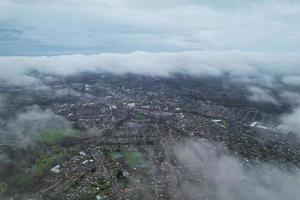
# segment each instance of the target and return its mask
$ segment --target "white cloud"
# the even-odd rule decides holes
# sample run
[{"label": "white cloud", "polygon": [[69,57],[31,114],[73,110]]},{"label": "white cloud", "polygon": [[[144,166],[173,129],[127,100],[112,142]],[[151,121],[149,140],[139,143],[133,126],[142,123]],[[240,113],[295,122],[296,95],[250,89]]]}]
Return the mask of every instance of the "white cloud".
[{"label": "white cloud", "polygon": [[12,139],[16,141],[18,145],[23,146],[30,146],[34,144],[34,137],[39,134],[40,134],[44,131],[53,130],[60,130],[69,129],[72,127],[71,123],[62,117],[56,114],[49,110],[43,110],[38,107],[34,106],[34,107],[29,108],[25,111],[17,114],[13,119],[8,120],[7,125],[3,134],[4,138]]},{"label": "white cloud", "polygon": [[270,91],[266,90],[267,89],[262,89],[258,87],[252,86],[254,87],[249,87],[248,89],[251,93],[252,94],[248,97],[249,99],[250,100],[255,102],[268,103],[275,104],[275,105],[279,104],[277,100],[271,95]]},{"label": "white cloud", "polygon": [[31,70],[35,70],[45,73],[64,76],[77,74],[83,72],[109,72],[117,74],[135,73],[140,75],[161,76],[169,76],[175,73],[182,73],[197,76],[219,76],[225,74],[229,74],[233,77],[238,77],[241,81],[243,77],[257,77],[266,82],[268,86],[272,84],[272,78],[276,76],[283,76],[300,75],[300,70],[299,66],[300,62],[298,54],[260,53],[233,51],[194,51],[188,52],[169,53],[165,52],[159,53],[135,52],[126,54],[110,53],[91,55],[69,55],[46,57],[0,57],[0,81],[12,84],[25,84],[23,85],[41,84],[38,80],[28,74]]},{"label": "white cloud", "polygon": [[300,108],[299,106],[293,109],[292,113],[290,113],[286,114],[281,117],[281,124],[277,127],[281,130],[287,133],[288,132],[292,132],[296,134],[300,137]]},{"label": "white cloud", "polygon": [[198,142],[189,140],[184,143],[175,146],[175,153],[180,165],[184,166],[185,175],[191,174],[192,177],[201,177],[202,181],[197,184],[181,181],[180,187],[175,190],[185,196],[190,195],[191,199],[214,199],[221,200],[236,199],[251,200],[255,199],[272,200],[280,200],[282,199],[297,200],[300,194],[298,187],[300,183],[300,172],[297,170],[293,172],[284,171],[275,166],[267,164],[260,164],[256,166],[246,167],[245,162],[229,153],[223,145],[219,144],[213,144],[202,140]]},{"label": "white cloud", "polygon": [[299,94],[295,92],[285,91],[281,93],[280,96],[283,101],[287,103],[289,103],[293,105],[299,105],[300,103],[300,94]]},{"label": "white cloud", "polygon": [[283,77],[282,81],[286,84],[294,86],[299,86],[300,88],[300,76],[287,76]]},{"label": "white cloud", "polygon": [[0,1],[0,18],[3,37],[1,52],[6,53],[10,50],[12,55],[17,53],[22,54],[30,52],[37,53],[46,52],[95,52],[102,51],[109,52],[142,50],[147,51],[172,51],[195,50],[223,50],[276,51],[294,52],[299,51],[300,41],[299,25],[298,20],[300,16],[299,10],[300,5],[297,1],[265,0],[247,1],[233,0],[224,2],[219,0],[211,1],[195,1],[191,0],[179,1],[168,1],[104,0],[100,1],[92,0],[83,1],[75,0],[46,1],[42,0],[21,1],[4,0]]},{"label": "white cloud", "polygon": [[77,97],[81,95],[81,94],[70,88],[66,88],[64,89],[60,89],[53,91],[51,91],[52,94],[52,92],[54,93],[54,97],[58,97],[58,98],[70,96],[77,96]]}]

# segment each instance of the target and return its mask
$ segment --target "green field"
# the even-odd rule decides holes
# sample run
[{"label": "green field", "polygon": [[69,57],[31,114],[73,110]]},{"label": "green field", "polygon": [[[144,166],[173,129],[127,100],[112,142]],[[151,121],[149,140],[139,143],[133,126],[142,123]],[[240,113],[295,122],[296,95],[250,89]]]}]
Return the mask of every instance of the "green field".
[{"label": "green field", "polygon": [[62,130],[48,130],[44,131],[39,134],[37,134],[34,138],[35,141],[42,143],[49,144],[49,145],[58,144],[64,140],[66,138],[67,138],[71,137],[75,135],[75,131],[71,129],[66,129]]},{"label": "green field", "polygon": [[108,154],[114,159],[122,159],[124,156],[122,152],[113,151]]},{"label": "green field", "polygon": [[53,155],[46,157],[40,160],[36,165],[33,170],[35,175],[39,175],[43,174],[44,171],[47,170],[63,161],[66,155],[64,154],[66,153],[61,153]]},{"label": "green field", "polygon": [[0,199],[3,193],[4,194],[6,192],[7,188],[7,184],[3,182],[0,182]]},{"label": "green field", "polygon": [[132,168],[141,168],[145,167],[145,161],[144,157],[142,153],[136,150],[132,150],[134,151],[113,151],[109,152],[109,154],[112,158],[116,160],[117,159],[124,159],[125,163],[131,167]]},{"label": "green field", "polygon": [[134,119],[137,120],[144,120],[146,117],[144,113],[137,113],[134,115]]},{"label": "green field", "polygon": [[145,166],[145,161],[143,156],[140,152],[136,151],[131,151],[133,152],[126,152],[124,155],[125,161],[130,167],[135,168],[141,168]]}]

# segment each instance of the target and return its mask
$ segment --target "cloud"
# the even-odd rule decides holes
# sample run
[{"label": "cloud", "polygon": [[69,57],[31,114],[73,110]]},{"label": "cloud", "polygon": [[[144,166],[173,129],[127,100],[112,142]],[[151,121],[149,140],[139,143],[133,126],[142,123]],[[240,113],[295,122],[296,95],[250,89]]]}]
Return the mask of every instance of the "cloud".
[{"label": "cloud", "polygon": [[59,98],[70,96],[74,96],[77,97],[81,95],[79,92],[77,92],[74,90],[70,88],[66,88],[64,89],[59,89],[54,91],[54,97]]},{"label": "cloud", "polygon": [[300,76],[284,76],[282,80],[285,84],[293,86],[297,86],[300,87]]},{"label": "cloud", "polygon": [[300,108],[299,106],[295,108],[294,108],[292,112],[281,116],[281,124],[277,127],[281,130],[285,132],[292,132],[296,134],[300,137]]},{"label": "cloud", "polygon": [[0,5],[0,35],[2,39],[0,43],[0,55],[15,55],[36,54],[45,55],[77,53],[114,52],[130,52],[138,50],[155,52],[166,51],[213,50],[234,50],[272,52],[299,52],[300,37],[298,20],[300,16],[298,11],[300,6],[299,1],[265,0],[245,1],[237,0],[224,1],[216,0],[212,1],[178,0],[155,1],[119,0],[104,0],[100,1],[92,0],[83,1],[75,0],[54,0],[50,1],[40,0],[1,0]]},{"label": "cloud", "polygon": [[66,55],[46,57],[45,56],[35,57],[16,56],[12,57],[0,57],[0,81],[10,84],[19,85],[40,85],[41,81],[30,75],[30,71],[34,70],[42,73],[59,76],[65,76],[78,74],[82,72],[108,72],[118,74],[134,73],[139,75],[160,76],[170,76],[176,73],[181,73],[196,76],[220,76],[228,73],[232,78],[237,77],[240,79],[243,77],[257,77],[262,79],[262,83],[268,80],[267,83],[272,83],[272,79],[276,76],[283,76],[300,75],[300,68],[297,66],[300,64],[299,55],[295,53],[261,53],[234,51],[191,51],[189,52],[167,52],[153,53],[145,52],[121,53],[107,53],[91,55]]},{"label": "cloud", "polygon": [[280,96],[282,101],[286,103],[293,104],[291,105],[296,106],[300,105],[300,94],[299,94],[295,92],[285,91],[281,93]]},{"label": "cloud", "polygon": [[56,114],[49,110],[42,110],[38,107],[34,106],[29,108],[25,111],[17,114],[13,119],[7,121],[7,125],[4,132],[4,137],[9,140],[15,140],[18,145],[23,147],[30,146],[34,145],[34,137],[43,132],[43,131],[68,129],[72,127],[71,123],[66,120],[62,117]]},{"label": "cloud", "polygon": [[3,95],[0,95],[0,112],[4,111],[5,110],[6,110],[7,101],[7,97]]},{"label": "cloud", "polygon": [[176,189],[187,196],[189,195],[192,199],[205,199],[209,198],[219,200],[238,199],[250,200],[254,199],[275,200],[287,199],[292,200],[297,200],[300,194],[297,185],[300,185],[300,173],[297,169],[295,172],[289,172],[268,164],[261,164],[257,166],[247,167],[244,161],[230,154],[223,145],[212,143],[202,140],[198,142],[190,140],[175,146],[174,151],[180,165],[183,166],[186,175],[190,174],[194,177],[199,177],[198,184],[181,181],[183,185]]},{"label": "cloud", "polygon": [[248,89],[251,93],[251,95],[247,98],[252,101],[262,103],[269,103],[273,104],[278,105],[279,103],[272,95],[269,90],[258,88],[260,87],[249,87]]}]

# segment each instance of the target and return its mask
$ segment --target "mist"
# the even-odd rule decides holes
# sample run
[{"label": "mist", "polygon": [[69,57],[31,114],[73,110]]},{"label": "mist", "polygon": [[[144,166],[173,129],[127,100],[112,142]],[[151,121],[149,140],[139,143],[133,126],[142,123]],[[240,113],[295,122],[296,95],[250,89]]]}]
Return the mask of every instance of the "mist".
[{"label": "mist", "polygon": [[15,116],[11,119],[7,120],[6,125],[3,130],[2,137],[6,140],[12,140],[20,147],[26,147],[33,146],[37,143],[36,139],[39,134],[43,134],[46,131],[53,130],[51,131],[60,130],[72,129],[72,124],[61,116],[57,115],[48,109],[44,110],[36,106],[26,108],[23,112],[19,112],[15,114]]},{"label": "mist", "polygon": [[196,141],[189,140],[174,146],[174,151],[177,158],[186,171],[191,174],[199,175],[201,178],[199,186],[187,182],[177,190],[187,195],[191,195],[191,199],[215,199],[219,200],[238,199],[252,200],[253,199],[276,200],[286,199],[293,200],[297,200],[300,194],[297,186],[300,184],[300,171],[297,169],[293,172],[285,170],[279,166],[277,166],[265,163],[261,163],[250,167],[247,159],[240,158],[230,152],[221,144],[208,142],[204,140]]},{"label": "mist", "polygon": [[289,77],[293,77],[300,74],[299,61],[299,54],[277,54],[245,52],[235,51],[224,52],[208,51],[194,51],[192,52],[170,53],[160,53],[138,52],[123,54],[110,53],[94,55],[68,55],[48,57],[0,57],[0,62],[1,70],[0,81],[14,85],[27,85],[40,84],[39,80],[30,75],[30,71],[35,70],[41,73],[63,76],[75,75],[84,72],[108,72],[121,75],[128,73],[132,73],[140,75],[159,76],[171,76],[176,73],[181,73],[194,76],[221,76],[228,73],[233,79],[238,77],[240,81],[244,77],[257,77],[264,85],[265,80],[269,78],[268,85],[274,81],[277,76],[285,81]]},{"label": "mist", "polygon": [[299,107],[295,107],[291,113],[281,116],[281,124],[277,127],[280,129],[284,131],[285,132],[291,132],[296,133],[300,138],[300,127],[299,123],[300,119],[300,107],[298,106]]},{"label": "mist", "polygon": [[249,100],[256,102],[269,103],[276,105],[278,105],[279,104],[277,100],[270,94],[270,91],[266,90],[256,87],[251,87],[247,89],[251,92],[251,95],[249,96]]}]

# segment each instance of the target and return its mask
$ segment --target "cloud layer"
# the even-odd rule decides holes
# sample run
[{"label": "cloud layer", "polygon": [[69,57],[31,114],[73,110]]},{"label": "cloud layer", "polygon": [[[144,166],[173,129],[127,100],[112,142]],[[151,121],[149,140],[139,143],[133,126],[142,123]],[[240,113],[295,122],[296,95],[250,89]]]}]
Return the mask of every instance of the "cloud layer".
[{"label": "cloud layer", "polygon": [[215,0],[208,1],[194,0],[173,1],[169,0],[162,1],[156,0],[151,1],[139,0],[89,0],[85,1],[75,0],[54,0],[50,1],[42,0],[1,0],[0,5],[0,55],[33,55],[38,54],[42,55],[57,54],[106,52],[131,52],[136,50],[157,52],[166,51],[211,50],[220,50],[224,51],[231,50],[275,52],[296,52],[300,50],[299,14],[300,4],[298,0],[255,0],[251,1],[231,0],[227,1]]},{"label": "cloud layer", "polygon": [[260,53],[233,51],[190,51],[192,52],[164,53],[135,52],[126,54],[110,53],[91,55],[70,55],[46,57],[0,57],[0,81],[16,85],[20,84],[24,85],[36,84],[37,80],[28,73],[33,70],[43,73],[66,76],[77,74],[83,72],[109,72],[117,74],[135,73],[135,74],[155,76],[169,76],[175,73],[181,73],[196,76],[220,76],[226,74],[232,77],[238,77],[239,80],[249,81],[249,77],[259,77],[263,84],[272,85],[276,77],[284,78],[285,82],[290,77],[300,76],[300,65],[299,54],[293,53]]}]

